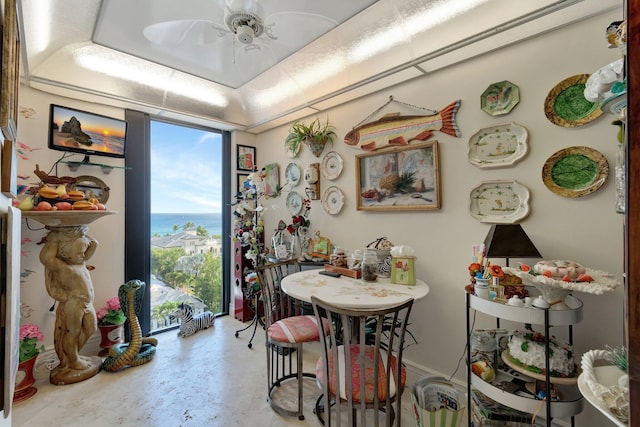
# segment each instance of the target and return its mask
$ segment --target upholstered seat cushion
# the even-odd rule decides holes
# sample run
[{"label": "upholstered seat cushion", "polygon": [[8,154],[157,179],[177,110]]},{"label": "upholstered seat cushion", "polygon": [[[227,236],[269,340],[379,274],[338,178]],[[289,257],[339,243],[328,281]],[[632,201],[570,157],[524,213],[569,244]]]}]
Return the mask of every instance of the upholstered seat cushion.
[{"label": "upholstered seat cushion", "polygon": [[[299,315],[282,319],[274,323],[268,328],[267,333],[270,340],[285,343],[297,343],[319,341],[319,331],[316,318],[311,315]],[[323,320],[323,325],[328,334],[329,323]]]},{"label": "upholstered seat cushion", "polygon": [[[360,389],[360,375],[364,371],[366,392],[365,393],[365,401],[369,403],[373,402],[375,389],[373,361],[375,352],[374,346],[365,346],[365,367],[360,366],[359,355],[361,350],[357,344],[351,344],[351,360],[352,372],[346,373],[347,378],[352,382],[352,397],[354,402],[361,402],[362,393]],[[333,354],[330,350],[328,356],[329,366],[329,392],[334,395],[340,395],[340,399],[346,399],[347,395],[345,377],[345,346],[338,346],[338,351],[340,379],[340,384],[336,385],[333,373],[334,365],[334,359]],[[378,398],[381,402],[386,399],[386,368],[387,356],[385,351],[380,350],[380,354],[377,362],[379,367],[379,374],[377,388]],[[390,398],[394,397],[396,393],[395,387],[396,363],[396,356],[392,355],[392,362],[390,392]],[[318,361],[316,367],[316,376],[318,383],[324,384],[324,369],[322,357]],[[401,369],[400,388],[401,395],[406,382],[406,370],[403,366]],[[336,392],[339,386],[339,393]]]}]

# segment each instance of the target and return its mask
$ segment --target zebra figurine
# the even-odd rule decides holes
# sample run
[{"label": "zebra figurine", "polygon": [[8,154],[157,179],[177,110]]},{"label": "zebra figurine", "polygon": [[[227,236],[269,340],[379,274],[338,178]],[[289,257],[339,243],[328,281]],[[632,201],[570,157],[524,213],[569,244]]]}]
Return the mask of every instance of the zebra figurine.
[{"label": "zebra figurine", "polygon": [[206,311],[194,317],[193,312],[193,308],[189,305],[182,302],[175,311],[169,315],[170,320],[181,319],[178,335],[180,337],[186,337],[194,334],[201,329],[206,329],[214,325],[215,318],[213,313],[210,311]]}]

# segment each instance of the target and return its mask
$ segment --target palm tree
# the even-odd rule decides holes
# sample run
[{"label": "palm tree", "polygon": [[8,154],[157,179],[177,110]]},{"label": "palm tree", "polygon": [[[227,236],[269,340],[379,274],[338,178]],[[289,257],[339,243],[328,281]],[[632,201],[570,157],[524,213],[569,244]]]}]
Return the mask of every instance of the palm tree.
[{"label": "palm tree", "polygon": [[208,232],[203,226],[198,226],[196,232],[196,234],[200,236],[209,237]]}]

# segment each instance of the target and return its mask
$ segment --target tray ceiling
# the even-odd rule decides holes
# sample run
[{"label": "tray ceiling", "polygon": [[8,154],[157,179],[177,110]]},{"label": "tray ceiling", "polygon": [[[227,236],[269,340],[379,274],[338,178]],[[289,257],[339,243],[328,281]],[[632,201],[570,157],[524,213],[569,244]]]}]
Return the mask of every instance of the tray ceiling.
[{"label": "tray ceiling", "polygon": [[18,0],[24,82],[38,89],[112,105],[142,109],[155,114],[185,114],[217,123],[221,127],[259,132],[404,81],[567,23],[621,6],[618,0],[411,0],[191,0],[108,0]]}]

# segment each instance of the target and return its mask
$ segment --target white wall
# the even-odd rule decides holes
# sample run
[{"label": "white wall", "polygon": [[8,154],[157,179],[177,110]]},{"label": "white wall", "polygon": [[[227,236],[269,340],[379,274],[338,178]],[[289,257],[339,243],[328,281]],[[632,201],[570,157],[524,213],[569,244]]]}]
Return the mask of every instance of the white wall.
[{"label": "white wall", "polygon": [[[387,236],[393,243],[412,246],[417,252],[417,275],[431,286],[430,295],[414,304],[411,329],[421,344],[408,348],[406,358],[414,363],[450,376],[455,371],[465,346],[465,308],[464,287],[468,282],[467,266],[471,261],[471,246],[484,240],[491,224],[480,223],[469,214],[469,191],[483,180],[516,179],[531,190],[531,213],[521,224],[545,259],[572,259],[592,268],[611,272],[622,281],[623,257],[623,217],[614,211],[613,161],[617,149],[616,128],[610,124],[614,117],[606,114],[588,125],[576,128],[563,128],[552,124],[544,115],[543,104],[549,90],[566,77],[594,71],[620,57],[619,51],[607,49],[604,31],[608,24],[620,17],[622,13],[608,13],[437,72],[321,113],[320,118],[327,116],[338,129],[339,140],[331,147],[344,158],[344,170],[336,181],[322,181],[323,189],[335,184],[345,192],[346,201],[342,212],[335,216],[326,215],[319,201],[312,201],[311,224],[338,245],[353,251],[380,236]],[[459,139],[436,132],[440,153],[442,209],[438,211],[412,212],[369,212],[356,210],[355,150],[343,143],[342,138],[349,130],[387,101],[391,94],[398,101],[439,110],[455,99],[463,99],[457,120],[463,135]],[[546,188],[541,177],[542,167],[548,157],[560,149],[575,145],[584,145],[600,151],[609,161],[611,172],[606,184],[592,195],[574,199],[560,197]],[[529,154],[515,166],[499,169],[479,169],[467,160],[468,139],[480,128],[513,121],[529,129]],[[600,296],[578,293],[584,303],[584,321],[573,329],[577,356],[590,349],[623,344],[623,290],[621,286],[617,291]],[[520,87],[520,102],[508,115],[491,117],[480,109],[480,96],[490,83],[508,80]],[[257,152],[259,166],[278,161],[282,172],[290,160],[284,155],[284,139],[288,132],[286,126],[258,136]],[[279,219],[289,220],[284,195],[267,201],[266,230],[272,231]],[[577,425],[606,425],[604,418],[588,410],[578,418]],[[319,160],[304,146],[297,161],[303,167]],[[494,318],[478,314],[475,327],[495,327]],[[381,112],[401,111],[410,114],[423,114],[416,110],[402,110],[396,102]],[[456,374],[457,379],[464,379],[467,371],[462,363]],[[502,322],[503,327],[523,327]],[[295,190],[304,191],[302,182]]]}]

